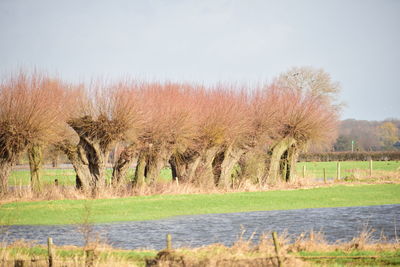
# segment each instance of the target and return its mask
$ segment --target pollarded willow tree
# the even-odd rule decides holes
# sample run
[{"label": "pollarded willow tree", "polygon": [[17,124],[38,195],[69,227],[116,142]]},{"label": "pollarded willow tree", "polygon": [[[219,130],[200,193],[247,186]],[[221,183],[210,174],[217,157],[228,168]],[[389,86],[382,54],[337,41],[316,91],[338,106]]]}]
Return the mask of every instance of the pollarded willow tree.
[{"label": "pollarded willow tree", "polygon": [[176,155],[181,153],[187,149],[196,137],[198,129],[197,122],[195,117],[197,113],[195,104],[196,100],[193,94],[194,88],[187,84],[167,83],[163,84],[155,83],[151,83],[142,91],[143,97],[142,108],[146,118],[146,122],[137,141],[137,148],[139,153],[134,182],[135,184],[152,183],[158,181],[161,170],[169,161],[172,155]]},{"label": "pollarded willow tree", "polygon": [[325,104],[327,103],[318,96],[314,95],[309,92],[294,91],[286,88],[275,88],[272,90],[279,90],[280,97],[279,104],[279,127],[274,138],[275,140],[270,150],[269,180],[273,182],[280,180],[288,181],[293,180],[295,167],[299,153],[306,148],[310,142],[317,143],[329,143],[333,141],[336,136],[336,129],[338,120],[336,111]]},{"label": "pollarded willow tree", "polygon": [[132,139],[140,128],[141,118],[140,111],[138,107],[138,97],[135,90],[133,90],[128,82],[122,82],[115,84],[94,83],[87,87],[82,87],[70,90],[69,94],[69,98],[72,103],[71,112],[65,122],[68,126],[67,133],[63,141],[59,143],[59,148],[65,152],[72,163],[77,175],[77,187],[85,190],[90,189],[94,192],[99,190],[105,185],[105,172],[109,154],[116,142],[123,140],[128,137]]},{"label": "pollarded willow tree", "polygon": [[180,181],[189,182],[204,187],[212,187],[216,186],[224,187],[229,186],[231,181],[230,176],[231,172],[244,150],[246,136],[250,129],[251,122],[248,118],[248,101],[247,96],[244,92],[236,91],[230,86],[219,85],[211,88],[197,88],[191,91],[193,101],[190,110],[195,121],[192,125],[194,132],[193,139],[182,146],[180,150],[173,153],[170,162],[174,174]]},{"label": "pollarded willow tree", "polygon": [[53,91],[55,95],[54,97],[53,106],[50,108],[57,112],[57,118],[53,127],[51,134],[41,140],[35,141],[28,145],[27,150],[27,154],[29,163],[31,179],[31,189],[35,192],[40,193],[42,188],[41,173],[42,166],[44,161],[43,155],[43,151],[46,146],[50,145],[59,141],[60,134],[59,129],[62,128],[62,124],[65,118],[66,98],[64,87],[64,85],[60,79],[50,78],[45,78],[39,86],[45,90],[49,90]]},{"label": "pollarded willow tree", "polygon": [[[61,109],[63,98],[63,92],[57,82],[42,74],[35,72],[28,74],[21,72],[5,79],[1,82],[0,89],[0,193],[5,193],[8,189],[8,179],[13,166],[23,151],[28,148],[39,147],[45,143],[56,139],[60,121]],[[33,165],[32,188],[38,187],[40,183],[39,176],[34,174],[39,170]]]},{"label": "pollarded willow tree", "polygon": [[197,185],[204,187],[214,187],[217,181],[215,177],[216,173],[213,164],[218,154],[223,151],[224,147],[229,141],[228,141],[235,132],[235,100],[235,94],[218,85],[218,89],[214,88],[199,92],[197,104],[201,112],[198,117],[199,127],[198,136],[190,150],[193,154],[191,161],[194,163],[191,167],[189,180]]},{"label": "pollarded willow tree", "polygon": [[227,188],[232,186],[232,174],[234,169],[242,155],[248,150],[253,138],[253,119],[251,115],[250,100],[249,94],[244,89],[231,87],[226,88],[216,87],[214,94],[217,96],[212,96],[215,105],[220,107],[212,111],[220,114],[221,118],[215,117],[218,121],[215,126],[220,127],[221,131],[221,143],[212,163],[215,184],[221,188]]},{"label": "pollarded willow tree", "polygon": [[320,69],[314,69],[310,67],[303,67],[301,68],[293,68],[287,72],[279,76],[273,85],[269,89],[277,92],[279,99],[277,103],[279,123],[279,128],[275,137],[275,144],[271,147],[270,154],[269,177],[270,181],[276,181],[280,179],[287,181],[293,180],[295,167],[299,153],[306,148],[311,143],[331,144],[336,137],[337,130],[339,105],[335,102],[340,88],[337,82],[332,82],[329,74]]},{"label": "pollarded willow tree", "polygon": [[238,163],[240,167],[240,179],[243,181],[249,180],[253,183],[262,184],[266,182],[268,168],[267,163],[269,159],[268,156],[268,152],[278,129],[279,128],[278,105],[279,96],[275,90],[270,90],[269,86],[262,86],[252,91],[252,95],[250,99],[249,112],[249,119],[252,124],[251,131],[247,138],[247,149],[240,159]]}]

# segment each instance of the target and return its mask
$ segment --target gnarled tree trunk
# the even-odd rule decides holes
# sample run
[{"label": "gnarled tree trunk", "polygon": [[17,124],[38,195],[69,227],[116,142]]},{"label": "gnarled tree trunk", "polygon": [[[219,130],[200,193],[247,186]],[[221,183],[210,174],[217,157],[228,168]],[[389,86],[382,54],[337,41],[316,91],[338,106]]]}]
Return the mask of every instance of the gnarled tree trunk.
[{"label": "gnarled tree trunk", "polygon": [[171,156],[172,152],[165,148],[162,148],[155,151],[150,151],[150,152],[147,158],[147,163],[148,171],[146,175],[146,181],[149,183],[157,182],[159,179],[162,168],[166,165]]},{"label": "gnarled tree trunk", "polygon": [[85,152],[91,177],[90,182],[92,189],[99,190],[105,186],[105,177],[106,165],[108,157],[108,150],[104,148],[98,140],[94,140],[82,137],[81,136],[78,146],[81,146]]},{"label": "gnarled tree trunk", "polygon": [[247,179],[251,181],[252,183],[262,185],[265,181],[265,179],[268,173],[267,172],[266,155],[262,152],[257,149],[253,149],[242,155],[241,160],[240,158],[239,163],[241,177],[239,178],[243,180]]},{"label": "gnarled tree trunk", "polygon": [[213,147],[205,149],[202,154],[201,153],[199,162],[194,175],[194,181],[198,186],[206,188],[213,188],[215,185],[213,169],[213,162],[218,153],[220,149],[219,147]]},{"label": "gnarled tree trunk", "polygon": [[135,145],[131,145],[129,146],[128,146],[123,150],[115,163],[113,167],[112,180],[113,185],[118,185],[122,183],[126,177],[128,171],[130,166],[131,166],[134,161],[137,154],[136,147]]},{"label": "gnarled tree trunk", "polygon": [[299,153],[300,152],[298,148],[294,143],[293,145],[288,148],[286,155],[287,157],[285,161],[286,161],[286,168],[285,175],[284,177],[287,182],[290,182],[295,180],[296,169],[296,165]]},{"label": "gnarled tree trunk", "polygon": [[[28,145],[27,143],[23,143],[23,144],[15,149],[7,149],[9,148],[5,147],[2,149],[0,149],[0,195],[2,194],[6,194],[8,191],[8,181],[13,167],[17,161],[19,157],[21,151]],[[0,146],[5,146],[4,144],[0,143]]]},{"label": "gnarled tree trunk", "polygon": [[0,158],[0,195],[5,194],[8,192],[8,180],[12,170],[13,164],[12,160],[8,159],[4,159]]},{"label": "gnarled tree trunk", "polygon": [[145,184],[146,182],[146,170],[147,158],[147,154],[145,151],[141,151],[139,154],[136,167],[135,174],[133,182],[136,185],[141,186]]},{"label": "gnarled tree trunk", "polygon": [[37,144],[33,144],[28,147],[28,151],[27,152],[29,161],[31,180],[31,187],[34,192],[40,192],[42,188],[41,179],[41,170],[43,162],[43,156],[42,149],[41,145]]},{"label": "gnarled tree trunk", "polygon": [[274,145],[272,149],[272,153],[270,158],[269,171],[268,178],[270,182],[274,183],[281,179],[282,178],[281,173],[281,160],[283,155],[288,149],[291,146],[296,142],[294,138],[290,137],[285,137],[276,144]]},{"label": "gnarled tree trunk", "polygon": [[181,182],[193,182],[195,177],[194,176],[201,159],[199,154],[196,152],[192,151],[188,151],[182,154],[173,154],[170,159],[169,163],[170,163],[173,173],[173,179],[177,179]]},{"label": "gnarled tree trunk", "polygon": [[66,141],[57,145],[61,151],[62,151],[66,154],[74,169],[76,174],[76,188],[84,190],[88,190],[91,186],[91,175],[89,169],[89,164],[86,158],[85,152],[83,150],[81,146],[77,146],[73,145]]},{"label": "gnarled tree trunk", "polygon": [[232,146],[228,146],[228,147],[216,157],[213,164],[214,172],[215,177],[214,178],[216,185],[221,188],[227,188],[231,187],[232,183],[232,173],[235,166],[238,162],[241,156],[244,154],[245,150],[241,148]]}]

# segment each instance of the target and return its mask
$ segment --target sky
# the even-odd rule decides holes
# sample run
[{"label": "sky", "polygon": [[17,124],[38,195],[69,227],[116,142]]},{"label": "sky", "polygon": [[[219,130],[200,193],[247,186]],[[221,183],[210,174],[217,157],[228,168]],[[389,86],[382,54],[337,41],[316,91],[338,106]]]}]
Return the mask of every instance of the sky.
[{"label": "sky", "polygon": [[345,104],[341,119],[383,120],[387,118],[400,118],[400,0],[283,0],[279,1],[259,0],[236,1],[212,0],[185,1],[181,0],[92,0],[0,0],[0,73],[3,75],[21,68],[27,69],[36,68],[72,81],[80,81],[98,77],[115,78],[130,76],[143,80],[170,80],[210,84],[221,82],[248,84],[271,81],[275,77],[295,66],[309,66],[323,69],[330,74],[333,80],[341,84],[340,100]]}]

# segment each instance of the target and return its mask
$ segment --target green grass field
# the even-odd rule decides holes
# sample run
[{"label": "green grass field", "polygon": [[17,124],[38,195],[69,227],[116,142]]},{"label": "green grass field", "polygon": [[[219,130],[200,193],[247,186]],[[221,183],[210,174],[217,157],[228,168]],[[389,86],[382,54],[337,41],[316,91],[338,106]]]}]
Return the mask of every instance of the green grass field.
[{"label": "green grass field", "polygon": [[[323,168],[327,169],[326,170],[327,179],[336,177],[337,162],[299,162],[297,165],[297,171],[298,175],[302,175],[302,171],[304,164],[306,167],[306,177],[310,177],[323,178]],[[42,172],[42,182],[45,184],[53,184],[55,179],[58,179],[60,185],[75,185],[75,173],[73,169],[44,169]],[[365,161],[347,161],[345,162],[341,162],[341,178],[352,175],[354,170],[362,170],[369,171],[369,162]],[[30,181],[30,175],[29,170],[14,170],[11,174],[9,181],[10,186],[29,185]],[[377,171],[400,171],[400,161],[375,161],[373,164],[373,169]],[[170,180],[172,176],[170,168],[164,168],[161,173],[161,178],[165,180]],[[128,173],[128,179],[132,178],[134,174],[134,169],[130,169]],[[112,173],[112,169],[107,169],[107,178],[110,179]]]},{"label": "green grass field", "polygon": [[378,184],[376,185],[343,185],[328,187],[308,189],[267,191],[263,192],[250,192],[219,194],[166,195],[143,196],[115,199],[69,200],[18,202],[3,204],[0,208],[0,224],[59,224],[82,223],[85,217],[89,217],[90,221],[95,223],[123,221],[152,220],[181,215],[240,212],[313,208],[396,204],[400,204],[400,184]]},{"label": "green grass field", "polygon": [[[337,174],[337,162],[299,162],[297,165],[297,171],[298,175],[302,175],[303,166],[306,166],[306,177],[310,177],[323,178],[323,169],[326,168],[326,174],[327,178],[335,178]],[[341,178],[349,177],[354,174],[354,171],[359,170],[364,170],[365,174],[369,173],[369,161],[344,161],[340,162],[341,170]],[[400,161],[373,161],[373,175],[375,171],[388,171],[393,172],[398,170],[400,174]]]},{"label": "green grass field", "polygon": [[[71,185],[71,186],[75,185],[75,173],[73,169],[42,169],[42,184],[54,184],[54,180],[57,179],[60,185]],[[24,186],[30,184],[30,174],[29,170],[14,170],[11,174],[9,181],[9,185],[13,186],[17,186],[21,185]],[[166,180],[170,180],[172,176],[170,169],[166,168],[161,171],[161,178]],[[107,178],[108,182],[111,179],[112,169],[107,169],[106,172]],[[130,169],[128,173],[128,179],[131,179],[134,175],[134,169]]]},{"label": "green grass field", "polygon": [[[386,251],[382,250],[378,251],[358,250],[352,250],[348,251],[344,250],[338,250],[330,252],[324,251],[311,251],[313,252],[305,251],[295,253],[296,256],[310,257],[307,261],[312,262],[316,264],[313,266],[334,266],[336,267],[343,266],[400,266],[400,250],[394,251]],[[356,259],[346,258],[350,256],[363,257],[373,256],[378,258],[362,258],[355,260]],[[327,257],[320,259],[311,259],[311,257],[323,257]]]}]

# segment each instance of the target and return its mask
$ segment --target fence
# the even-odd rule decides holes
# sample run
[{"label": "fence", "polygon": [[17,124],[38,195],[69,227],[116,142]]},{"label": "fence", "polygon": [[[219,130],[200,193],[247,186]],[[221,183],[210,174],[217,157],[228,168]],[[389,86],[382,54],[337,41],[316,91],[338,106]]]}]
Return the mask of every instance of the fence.
[{"label": "fence", "polygon": [[97,259],[94,249],[85,249],[85,255],[84,262],[79,262],[77,257],[70,261],[66,260],[57,260],[55,256],[55,252],[52,238],[50,236],[47,241],[47,257],[37,258],[37,257],[29,259],[14,259],[12,260],[0,259],[1,264],[0,265],[3,266],[25,267],[32,266],[46,266],[50,267],[59,266],[79,266],[94,267],[96,263]]},{"label": "fence", "polygon": [[[240,266],[274,266],[283,267],[286,265],[293,266],[293,262],[287,261],[291,259],[312,260],[365,260],[370,259],[375,260],[380,259],[397,258],[397,256],[385,256],[385,257],[374,255],[335,256],[305,256],[291,255],[289,256],[285,255],[285,251],[282,251],[279,241],[277,232],[272,232],[272,238],[274,247],[275,255],[267,255],[262,258],[252,258],[248,260],[228,259],[221,259],[217,262],[225,264],[216,264],[216,266],[227,266],[231,265]],[[182,257],[165,257],[165,255],[173,252],[172,245],[172,238],[170,234],[167,235],[166,249],[159,252],[155,259],[150,259],[146,261],[146,267],[159,266],[191,266],[190,264],[188,265],[183,261]],[[167,261],[167,265],[162,261]],[[195,264],[194,266],[199,266]]]},{"label": "fence", "polygon": [[[37,258],[33,258],[28,260],[24,259],[5,260],[1,259],[1,266],[12,266],[16,267],[35,266],[46,266],[53,267],[57,265],[66,266],[81,266],[92,267],[97,265],[98,257],[92,248],[85,250],[85,258],[83,262],[78,262],[76,257],[74,261],[62,261],[56,260],[52,238],[48,238],[47,247],[48,245],[48,253],[47,257],[39,259]],[[391,258],[395,258],[398,256],[386,256],[384,257],[375,255],[335,256],[303,256],[293,255],[287,256],[281,248],[279,241],[277,232],[272,232],[272,239],[275,251],[275,255],[267,255],[261,258],[252,258],[246,261],[248,262],[257,263],[264,263],[268,261],[271,265],[267,266],[276,266],[283,267],[289,259],[316,260],[339,260],[337,259],[357,260]],[[146,266],[163,266],[162,258],[158,255],[165,255],[173,252],[172,238],[171,234],[167,234],[166,239],[166,249],[159,252],[155,259],[150,259],[146,260]],[[220,262],[232,263],[232,261],[239,261],[234,259],[221,259]],[[172,262],[173,266],[184,266],[184,262]],[[168,260],[171,264],[171,259]],[[254,264],[250,265],[254,267]]]},{"label": "fence", "polygon": [[361,152],[335,152],[313,153],[302,153],[299,157],[299,161],[304,161],[308,162],[313,161],[366,161],[370,160],[377,161],[381,161],[400,160],[400,151],[383,151]]},{"label": "fence", "polygon": [[297,165],[297,177],[312,179],[317,179],[326,181],[329,180],[337,180],[350,179],[348,180],[371,178],[390,178],[399,177],[400,169],[400,162],[396,161],[376,161],[368,160],[370,161],[356,162],[347,161],[343,162],[339,161],[335,162],[299,162]]}]

